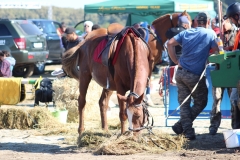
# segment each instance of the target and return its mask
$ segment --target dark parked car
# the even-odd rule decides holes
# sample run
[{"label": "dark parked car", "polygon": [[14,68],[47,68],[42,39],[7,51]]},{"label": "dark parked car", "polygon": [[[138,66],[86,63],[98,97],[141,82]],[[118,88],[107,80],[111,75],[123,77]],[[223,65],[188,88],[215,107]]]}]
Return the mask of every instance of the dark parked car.
[{"label": "dark parked car", "polygon": [[[45,62],[48,57],[49,52],[48,52],[46,40],[45,36],[31,21],[25,20],[18,20],[0,19],[0,50],[6,50],[10,51],[12,55],[16,60],[16,64],[13,69],[13,76],[18,77],[28,77],[32,75],[36,66],[40,66],[44,65]],[[42,72],[42,70],[38,70],[38,68],[37,67],[36,72]]]},{"label": "dark parked car", "polygon": [[49,51],[49,55],[48,58],[47,63],[57,62],[57,63],[61,62],[62,53],[64,52],[64,49],[61,42],[60,38],[57,33],[57,29],[55,26],[55,22],[51,20],[43,19],[30,19],[42,32],[46,34],[47,46]]}]

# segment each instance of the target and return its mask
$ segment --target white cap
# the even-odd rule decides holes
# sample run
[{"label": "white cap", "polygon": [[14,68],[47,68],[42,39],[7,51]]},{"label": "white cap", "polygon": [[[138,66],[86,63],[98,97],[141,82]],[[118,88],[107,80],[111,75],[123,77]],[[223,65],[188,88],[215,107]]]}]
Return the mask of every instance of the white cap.
[{"label": "white cap", "polygon": [[93,25],[93,22],[89,21],[85,21],[84,23],[84,27],[86,25],[88,25],[91,29]]}]

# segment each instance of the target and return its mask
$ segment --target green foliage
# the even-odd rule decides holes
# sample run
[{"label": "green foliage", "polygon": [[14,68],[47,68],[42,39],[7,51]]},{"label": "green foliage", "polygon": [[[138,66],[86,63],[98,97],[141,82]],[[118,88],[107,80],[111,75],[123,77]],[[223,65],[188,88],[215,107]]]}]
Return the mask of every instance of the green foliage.
[{"label": "green foliage", "polygon": [[[6,18],[11,19],[21,18],[26,19],[48,19],[48,7],[43,7],[40,9],[1,9],[0,12],[1,18],[4,19]],[[68,26],[72,26],[73,27],[79,22],[84,20],[84,11],[81,7],[80,9],[66,8],[52,7],[52,19],[56,21],[60,22],[64,21]],[[123,15],[115,15],[117,14],[109,15],[108,15],[89,14],[85,16],[86,20],[91,20],[94,24],[98,24],[102,27],[107,27],[110,23],[117,22],[125,26],[127,18],[127,14]],[[78,30],[83,30],[83,25],[79,25]]]},{"label": "green foliage", "polygon": [[[1,9],[0,12],[1,18],[16,19],[16,18],[35,19],[48,19],[48,7],[44,6],[40,9]],[[66,8],[53,7],[52,10],[52,19],[56,21],[60,22],[64,21],[68,26],[74,26],[79,22],[84,20],[84,11],[81,7],[80,9]],[[109,14],[105,15],[93,14],[87,14],[85,17],[86,20],[91,20],[94,24],[98,24],[102,27],[106,27],[111,23],[117,22],[123,25],[127,24],[126,23],[128,14]],[[226,12],[226,10],[228,6],[229,5],[237,1],[235,0],[222,0],[223,4],[223,16]],[[214,7],[217,13],[218,13],[217,6],[217,0],[214,0]],[[83,25],[79,25],[77,29],[78,30],[83,30]]]}]

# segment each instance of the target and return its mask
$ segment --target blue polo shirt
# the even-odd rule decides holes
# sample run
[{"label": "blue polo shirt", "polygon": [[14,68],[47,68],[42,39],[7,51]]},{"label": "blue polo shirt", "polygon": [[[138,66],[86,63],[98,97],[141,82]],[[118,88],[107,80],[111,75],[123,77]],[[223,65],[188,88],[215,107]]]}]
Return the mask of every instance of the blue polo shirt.
[{"label": "blue polo shirt", "polygon": [[185,69],[196,75],[201,75],[205,67],[207,58],[208,58],[210,49],[214,47],[218,47],[215,41],[216,37],[216,33],[211,29],[207,29],[202,27],[196,27],[198,28],[194,28],[180,32],[178,35],[174,36],[174,38],[182,47],[182,55],[179,60],[180,65]]}]

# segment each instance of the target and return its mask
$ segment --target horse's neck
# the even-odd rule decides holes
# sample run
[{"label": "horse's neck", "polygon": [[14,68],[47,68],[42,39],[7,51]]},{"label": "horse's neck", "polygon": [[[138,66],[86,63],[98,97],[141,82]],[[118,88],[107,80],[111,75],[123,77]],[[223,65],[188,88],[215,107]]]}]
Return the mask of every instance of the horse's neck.
[{"label": "horse's neck", "polygon": [[[133,77],[133,81],[132,92],[134,92],[140,96],[142,96],[144,93],[148,77],[149,73],[149,66],[148,57],[149,55],[150,50],[146,44],[145,45],[145,41],[139,40],[135,40],[136,46],[134,54],[135,58],[135,64],[132,65],[135,67],[131,68],[135,70],[135,74]],[[147,54],[145,54],[143,55],[143,53],[149,53]],[[147,56],[145,57],[147,58],[143,58],[143,56]],[[145,47],[140,47],[143,46],[146,45]]]}]

